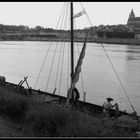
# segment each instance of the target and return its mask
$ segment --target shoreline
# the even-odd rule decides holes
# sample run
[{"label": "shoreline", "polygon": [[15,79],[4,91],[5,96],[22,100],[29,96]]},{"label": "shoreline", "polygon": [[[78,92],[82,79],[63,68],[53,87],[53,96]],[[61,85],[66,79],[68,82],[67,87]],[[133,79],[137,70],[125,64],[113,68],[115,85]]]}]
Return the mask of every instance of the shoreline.
[{"label": "shoreline", "polygon": [[[115,38],[88,38],[87,41],[89,43],[98,43],[113,44],[128,45],[140,45],[140,39],[125,39],[119,38],[121,39]],[[42,37],[36,37],[26,36],[22,38],[20,36],[20,38],[16,36],[12,37],[14,36],[8,36],[10,37],[0,38],[0,41],[45,41],[49,42],[47,41],[52,42],[50,41],[57,42],[69,42],[70,40],[70,39],[66,37],[65,39],[65,37],[61,38],[52,38],[48,37],[50,38]],[[76,42],[84,42],[84,38],[77,38],[73,40]]]}]

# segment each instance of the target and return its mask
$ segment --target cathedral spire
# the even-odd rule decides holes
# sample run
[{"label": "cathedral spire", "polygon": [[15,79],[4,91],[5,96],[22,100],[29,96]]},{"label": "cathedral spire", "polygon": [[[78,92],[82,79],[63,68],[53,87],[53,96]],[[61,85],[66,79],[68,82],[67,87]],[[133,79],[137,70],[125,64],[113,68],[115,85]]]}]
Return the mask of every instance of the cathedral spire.
[{"label": "cathedral spire", "polygon": [[129,15],[129,19],[132,18],[130,19],[135,18],[135,15],[133,9],[131,9],[131,13]]}]

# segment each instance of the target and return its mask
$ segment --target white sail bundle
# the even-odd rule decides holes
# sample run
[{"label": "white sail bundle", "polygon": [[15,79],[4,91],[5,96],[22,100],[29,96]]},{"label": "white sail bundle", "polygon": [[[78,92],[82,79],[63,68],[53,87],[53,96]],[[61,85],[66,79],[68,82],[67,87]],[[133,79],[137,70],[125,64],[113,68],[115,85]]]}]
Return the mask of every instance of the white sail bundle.
[{"label": "white sail bundle", "polygon": [[79,75],[81,71],[81,67],[83,59],[85,55],[86,43],[87,37],[86,37],[83,47],[78,60],[77,65],[75,69],[75,74],[74,72],[73,80],[71,84],[70,89],[68,91],[68,95],[66,103],[67,106],[69,102],[69,100],[71,96],[72,91],[75,86],[75,85],[78,81],[79,79]]}]

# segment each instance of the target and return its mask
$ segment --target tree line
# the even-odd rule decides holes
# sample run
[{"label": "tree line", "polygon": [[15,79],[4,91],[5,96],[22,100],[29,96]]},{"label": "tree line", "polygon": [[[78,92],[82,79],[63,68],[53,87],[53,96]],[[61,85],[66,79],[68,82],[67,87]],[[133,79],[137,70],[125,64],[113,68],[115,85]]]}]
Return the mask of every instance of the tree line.
[{"label": "tree line", "polygon": [[[90,30],[89,35],[90,37],[94,37],[94,35],[97,35],[98,37],[107,38],[133,38],[135,37],[135,33],[133,29],[130,27],[126,25],[122,25],[118,24],[120,25],[102,25],[86,28],[82,29],[78,29],[75,31],[80,32],[87,32],[85,31]],[[47,28],[47,27],[45,28],[41,26],[37,26],[33,28],[29,28],[28,26],[20,25],[19,26],[15,25],[6,25],[0,24],[0,31],[1,35],[3,33],[13,32],[14,33],[26,33],[30,32],[31,33],[48,32],[56,32],[61,33],[61,32],[65,33],[69,33],[71,31],[69,30],[58,30],[51,28]]]}]

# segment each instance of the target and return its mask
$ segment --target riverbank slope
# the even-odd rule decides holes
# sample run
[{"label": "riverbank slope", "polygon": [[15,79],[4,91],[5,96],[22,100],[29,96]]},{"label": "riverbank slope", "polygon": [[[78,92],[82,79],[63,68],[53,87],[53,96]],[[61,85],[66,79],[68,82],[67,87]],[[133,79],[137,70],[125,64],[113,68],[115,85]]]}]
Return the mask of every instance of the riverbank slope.
[{"label": "riverbank slope", "polygon": [[[99,116],[93,116],[73,110],[69,108],[63,108],[55,105],[49,104],[41,104],[33,101],[31,96],[22,95],[19,93],[15,93],[14,89],[6,87],[0,87],[0,115],[4,117],[2,117],[2,122],[6,122],[6,124],[2,126],[5,128],[0,128],[11,132],[10,134],[4,133],[0,135],[4,137],[7,137],[5,136],[26,137],[135,137],[135,133],[131,130],[118,127],[117,127],[113,125],[108,127],[103,124]],[[9,126],[8,128],[5,126]]]}]

